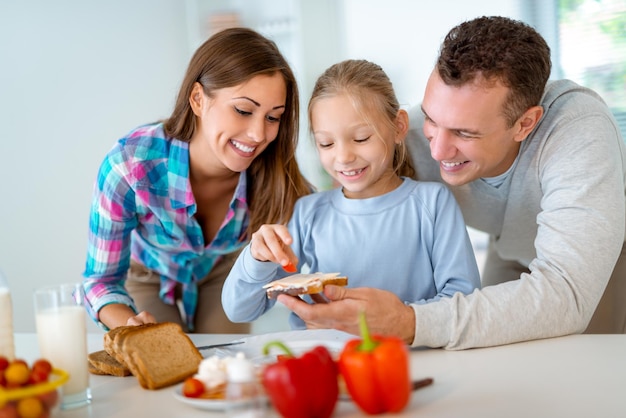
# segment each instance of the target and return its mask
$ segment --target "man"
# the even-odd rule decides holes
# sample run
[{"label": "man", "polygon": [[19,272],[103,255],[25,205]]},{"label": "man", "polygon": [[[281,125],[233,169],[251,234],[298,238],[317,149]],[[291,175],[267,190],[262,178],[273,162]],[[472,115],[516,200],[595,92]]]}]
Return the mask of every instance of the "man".
[{"label": "man", "polygon": [[490,240],[481,289],[467,296],[459,295],[430,304],[406,306],[381,290],[328,288],[325,293],[333,303],[310,306],[289,298],[278,299],[306,321],[309,327],[331,327],[358,333],[353,323],[357,310],[364,309],[373,332],[399,335],[411,344],[456,349],[496,345],[583,332],[622,333],[626,331],[626,293],[625,204],[626,152],[622,137],[604,101],[592,91],[567,80],[548,82],[551,67],[549,46],[535,30],[518,21],[500,17],[481,17],[454,27],[443,42],[438,61],[428,81],[421,108],[412,110],[411,130],[407,142],[420,180],[446,182],[455,194],[468,225],[488,233]]}]

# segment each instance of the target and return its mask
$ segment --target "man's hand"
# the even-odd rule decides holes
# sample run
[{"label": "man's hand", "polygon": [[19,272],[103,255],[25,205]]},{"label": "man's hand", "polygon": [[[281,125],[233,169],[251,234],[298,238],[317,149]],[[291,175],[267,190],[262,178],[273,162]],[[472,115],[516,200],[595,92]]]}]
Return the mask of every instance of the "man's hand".
[{"label": "man's hand", "polygon": [[413,342],[415,331],[415,317],[413,309],[405,304],[393,293],[383,290],[371,288],[347,288],[339,286],[327,285],[323,293],[332,302],[323,304],[309,304],[296,297],[284,295],[279,295],[277,300],[300,317],[309,329],[326,329],[331,328],[359,335],[358,315],[360,311],[364,311],[370,332],[374,334],[399,336],[409,344]]}]

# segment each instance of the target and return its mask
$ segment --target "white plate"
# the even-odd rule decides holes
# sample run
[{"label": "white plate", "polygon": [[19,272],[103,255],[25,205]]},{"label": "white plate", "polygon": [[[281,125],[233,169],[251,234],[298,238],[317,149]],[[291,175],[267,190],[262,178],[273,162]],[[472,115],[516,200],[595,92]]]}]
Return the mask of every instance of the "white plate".
[{"label": "white plate", "polygon": [[[335,330],[323,330],[304,330],[262,334],[244,338],[236,341],[244,341],[241,344],[213,349],[205,355],[211,356],[215,355],[222,358],[234,356],[239,352],[243,352],[246,357],[259,366],[265,363],[273,362],[278,354],[285,354],[277,348],[272,348],[268,355],[263,355],[263,347],[270,341],[281,341],[297,356],[320,345],[326,347],[333,357],[337,358],[347,341],[358,337],[354,335]],[[174,395],[176,399],[193,407],[206,410],[221,411],[227,410],[231,406],[233,401],[214,399],[190,398],[182,394],[182,383],[175,390]]]},{"label": "white plate", "polygon": [[274,360],[277,354],[284,354],[281,350],[276,347],[271,348],[269,356],[263,355],[263,348],[268,342],[275,341],[281,341],[297,356],[320,345],[326,347],[334,357],[338,357],[345,344],[349,340],[357,338],[357,336],[336,330],[321,329],[323,330],[303,330],[272,333],[257,335],[241,339],[245,343],[216,349],[212,355],[216,355],[220,357],[233,356],[238,352],[243,352],[247,358],[256,363],[262,363]]},{"label": "white plate", "polygon": [[[182,394],[182,389],[183,385],[181,384],[175,389],[174,393],[174,397],[178,400],[195,408],[204,410],[219,411],[223,411],[227,410],[231,407],[239,403],[245,403],[250,401],[231,401],[223,399],[211,399],[193,398],[187,397]],[[262,396],[262,402],[267,402],[266,398]]]}]

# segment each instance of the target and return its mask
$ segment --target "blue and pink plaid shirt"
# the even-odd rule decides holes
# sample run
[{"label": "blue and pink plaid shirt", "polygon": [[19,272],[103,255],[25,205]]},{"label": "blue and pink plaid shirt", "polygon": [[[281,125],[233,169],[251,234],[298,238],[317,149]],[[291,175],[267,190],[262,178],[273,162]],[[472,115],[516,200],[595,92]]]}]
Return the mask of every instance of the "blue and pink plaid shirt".
[{"label": "blue and pink plaid shirt", "polygon": [[106,328],[98,319],[98,311],[104,306],[111,303],[125,304],[138,311],[124,286],[131,257],[161,276],[160,298],[166,303],[174,304],[176,284],[181,284],[183,305],[188,327],[192,332],[197,303],[197,282],[205,277],[222,256],[242,247],[249,220],[246,193],[246,173],[242,172],[227,215],[213,241],[206,245],[201,228],[194,217],[196,205],[189,180],[189,150],[187,142],[166,138],[162,124],[158,123],[139,127],[120,140],[106,156],[100,168],[95,186],[90,216],[87,259],[84,280],[88,312],[101,327]]}]

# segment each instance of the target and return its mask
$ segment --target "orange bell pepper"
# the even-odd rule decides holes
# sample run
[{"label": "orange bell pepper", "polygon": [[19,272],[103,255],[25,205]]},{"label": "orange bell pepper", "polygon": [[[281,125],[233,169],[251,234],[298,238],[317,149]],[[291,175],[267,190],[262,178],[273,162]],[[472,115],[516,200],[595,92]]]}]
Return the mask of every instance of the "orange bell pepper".
[{"label": "orange bell pepper", "polygon": [[349,340],[340,354],[338,365],[351,397],[363,412],[372,415],[388,412],[400,412],[407,406],[411,393],[411,389],[408,348],[402,339],[394,337],[371,336],[365,320],[365,316],[362,312],[359,317],[361,334],[361,339]]}]

